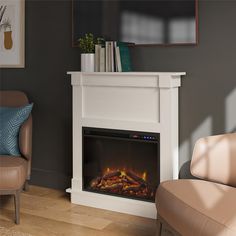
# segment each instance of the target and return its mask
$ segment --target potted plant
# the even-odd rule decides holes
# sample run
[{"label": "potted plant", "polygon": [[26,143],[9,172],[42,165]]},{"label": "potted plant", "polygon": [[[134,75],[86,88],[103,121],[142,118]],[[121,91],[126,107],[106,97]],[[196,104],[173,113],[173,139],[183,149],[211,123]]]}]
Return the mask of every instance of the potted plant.
[{"label": "potted plant", "polygon": [[0,32],[2,27],[3,29],[4,27],[4,45],[5,49],[9,50],[12,49],[13,45],[12,35],[11,24],[9,19],[5,19],[7,20],[4,20],[2,24],[0,24]]},{"label": "potted plant", "polygon": [[4,30],[4,48],[8,50],[11,49],[12,49],[13,44],[12,35],[11,24],[10,19],[4,19],[3,17],[5,12],[7,8],[7,6],[5,6],[1,5],[0,8],[0,33],[3,28]]},{"label": "potted plant", "polygon": [[84,72],[94,72],[95,60],[95,41],[94,37],[92,33],[88,33],[83,37],[79,38],[78,43],[79,41],[79,46],[81,50],[81,71]]}]

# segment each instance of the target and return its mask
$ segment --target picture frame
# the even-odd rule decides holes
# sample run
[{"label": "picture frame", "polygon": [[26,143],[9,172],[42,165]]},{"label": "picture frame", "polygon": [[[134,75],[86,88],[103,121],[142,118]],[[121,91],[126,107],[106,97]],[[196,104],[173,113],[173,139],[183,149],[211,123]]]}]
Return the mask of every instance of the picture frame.
[{"label": "picture frame", "polygon": [[199,0],[190,0],[186,1],[178,0],[118,0],[114,1],[92,0],[88,1],[80,0],[72,0],[72,47],[79,47],[78,39],[82,37],[87,33],[93,33],[95,37],[102,37],[110,41],[131,42],[130,47],[156,46],[193,46],[198,45],[199,39],[199,13],[198,4]]},{"label": "picture frame", "polygon": [[0,0],[0,68],[25,68],[25,0]]}]

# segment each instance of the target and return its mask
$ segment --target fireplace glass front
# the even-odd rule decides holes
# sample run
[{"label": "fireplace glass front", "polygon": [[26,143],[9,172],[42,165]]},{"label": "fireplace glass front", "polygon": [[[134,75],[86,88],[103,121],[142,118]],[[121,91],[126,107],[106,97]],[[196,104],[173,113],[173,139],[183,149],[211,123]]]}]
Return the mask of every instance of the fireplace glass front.
[{"label": "fireplace glass front", "polygon": [[160,182],[160,169],[159,165],[160,159],[160,135],[157,133],[148,133],[129,131],[115,130],[83,127],[83,191],[87,191],[118,196],[140,200],[154,202],[156,189]]}]

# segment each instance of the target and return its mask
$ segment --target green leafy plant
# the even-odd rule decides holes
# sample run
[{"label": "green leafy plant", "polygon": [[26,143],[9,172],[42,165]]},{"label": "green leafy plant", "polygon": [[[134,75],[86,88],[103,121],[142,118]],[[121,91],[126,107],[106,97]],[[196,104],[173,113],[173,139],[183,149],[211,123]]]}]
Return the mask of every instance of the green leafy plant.
[{"label": "green leafy plant", "polygon": [[105,44],[105,39],[101,37],[98,37],[97,40],[97,44],[104,46]]},{"label": "green leafy plant", "polygon": [[91,33],[87,33],[89,34],[85,34],[85,36],[78,39],[79,46],[83,54],[84,53],[94,53],[95,51],[95,44],[101,44],[101,45],[103,44],[105,40],[103,38],[99,38],[95,39],[93,34]]},{"label": "green leafy plant", "polygon": [[3,20],[3,17],[5,12],[7,8],[7,6],[1,5],[0,8],[0,32],[3,28],[5,32],[6,31],[8,30],[11,31],[11,23],[9,18]]},{"label": "green leafy plant", "polygon": [[78,39],[80,50],[81,48],[82,53],[94,53],[95,49],[95,41],[94,37],[92,33],[87,33],[89,34],[85,34],[85,36]]},{"label": "green leafy plant", "polygon": [[11,30],[11,23],[9,19],[5,19],[2,23],[1,25],[0,23],[0,32],[2,28],[3,29],[5,30],[3,31],[7,31],[8,28],[10,32]]}]

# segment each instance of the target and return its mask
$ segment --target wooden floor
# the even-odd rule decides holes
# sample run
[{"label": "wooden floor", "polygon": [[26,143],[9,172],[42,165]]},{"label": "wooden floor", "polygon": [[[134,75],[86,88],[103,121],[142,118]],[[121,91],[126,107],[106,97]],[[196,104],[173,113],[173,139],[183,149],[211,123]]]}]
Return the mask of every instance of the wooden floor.
[{"label": "wooden floor", "polygon": [[70,203],[68,195],[61,191],[55,190],[34,186],[30,186],[30,190],[21,194],[21,220],[20,225],[15,225],[13,221],[14,220],[13,201],[12,197],[6,196],[0,196],[0,226],[13,229],[13,230],[31,234],[34,236],[90,236],[154,236],[156,228],[156,221],[154,220],[117,213],[98,209],[75,205]]}]

